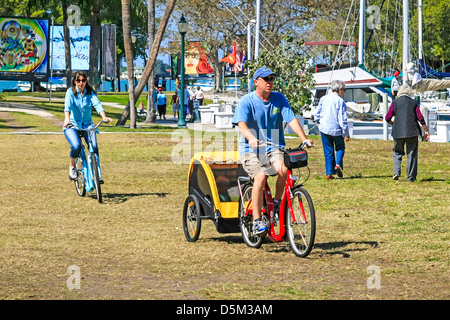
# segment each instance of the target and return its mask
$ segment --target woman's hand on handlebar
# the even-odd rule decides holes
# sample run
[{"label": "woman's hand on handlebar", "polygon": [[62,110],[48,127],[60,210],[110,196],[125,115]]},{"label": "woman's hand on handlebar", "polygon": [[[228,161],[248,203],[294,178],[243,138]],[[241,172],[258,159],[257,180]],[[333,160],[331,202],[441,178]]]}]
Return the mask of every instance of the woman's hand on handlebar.
[{"label": "woman's hand on handlebar", "polygon": [[104,118],[102,119],[104,123],[112,122],[114,120],[112,118],[105,116],[106,117],[102,117]]}]

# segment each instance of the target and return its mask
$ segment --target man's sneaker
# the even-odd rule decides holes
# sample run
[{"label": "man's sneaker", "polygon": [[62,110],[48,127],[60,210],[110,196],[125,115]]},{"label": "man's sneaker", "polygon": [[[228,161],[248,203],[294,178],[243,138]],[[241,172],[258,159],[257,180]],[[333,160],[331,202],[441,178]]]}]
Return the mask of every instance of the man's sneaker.
[{"label": "man's sneaker", "polygon": [[261,236],[267,233],[268,231],[268,227],[267,218],[266,220],[264,216],[262,218],[258,219],[253,222],[253,233],[256,235]]},{"label": "man's sneaker", "polygon": [[342,178],[343,177],[343,173],[341,167],[338,165],[336,165],[335,168],[335,170],[339,178]]},{"label": "man's sneaker", "polygon": [[393,179],[394,180],[398,180],[399,178],[399,174],[394,174]]},{"label": "man's sneaker", "polygon": [[75,167],[70,167],[69,170],[69,179],[72,180],[76,180],[77,178],[77,172]]}]

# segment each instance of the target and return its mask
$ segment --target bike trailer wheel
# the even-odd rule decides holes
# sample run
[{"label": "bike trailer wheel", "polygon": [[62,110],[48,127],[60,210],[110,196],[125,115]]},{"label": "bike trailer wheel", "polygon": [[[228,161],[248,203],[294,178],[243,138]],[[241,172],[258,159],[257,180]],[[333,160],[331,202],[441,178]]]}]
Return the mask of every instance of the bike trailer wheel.
[{"label": "bike trailer wheel", "polygon": [[200,234],[201,228],[201,220],[200,216],[201,214],[201,210],[199,202],[196,196],[190,194],[186,199],[183,208],[183,228],[186,239],[190,242],[194,242],[198,240]]}]

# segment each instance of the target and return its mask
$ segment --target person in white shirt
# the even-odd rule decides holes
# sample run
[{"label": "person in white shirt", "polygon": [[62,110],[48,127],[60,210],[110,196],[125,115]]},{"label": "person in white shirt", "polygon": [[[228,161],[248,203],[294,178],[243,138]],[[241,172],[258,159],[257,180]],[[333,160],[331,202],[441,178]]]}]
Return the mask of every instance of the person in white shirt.
[{"label": "person in white shirt", "polygon": [[402,84],[402,82],[399,76],[400,76],[400,72],[399,71],[395,71],[394,73],[394,77],[391,82],[392,99],[393,98],[394,100],[397,96],[398,91],[400,87]]},{"label": "person in white shirt", "polygon": [[203,105],[204,95],[203,91],[201,90],[200,86],[197,86],[197,89],[195,93],[195,99],[199,101],[199,106],[202,106]]}]

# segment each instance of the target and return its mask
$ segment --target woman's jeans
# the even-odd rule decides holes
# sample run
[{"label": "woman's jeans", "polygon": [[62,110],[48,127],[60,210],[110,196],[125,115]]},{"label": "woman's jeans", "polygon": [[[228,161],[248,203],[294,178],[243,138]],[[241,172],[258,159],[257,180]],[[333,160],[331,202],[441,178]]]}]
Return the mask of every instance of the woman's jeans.
[{"label": "woman's jeans", "polygon": [[[333,136],[325,134],[321,132],[322,143],[324,152],[325,160],[326,175],[331,175],[336,174],[335,168],[337,164],[343,169],[343,159],[345,152],[345,141],[343,136]],[[336,150],[336,155],[334,154]]]},{"label": "woman's jeans", "polygon": [[[64,134],[71,147],[70,154],[70,158],[75,158],[79,157],[81,151],[82,145],[82,144],[79,133],[80,132],[73,128],[69,128],[64,130]],[[94,151],[98,156],[98,149],[95,131],[91,131],[91,140]],[[82,133],[83,137],[87,144],[88,138],[88,132],[84,131],[82,131]]]}]

